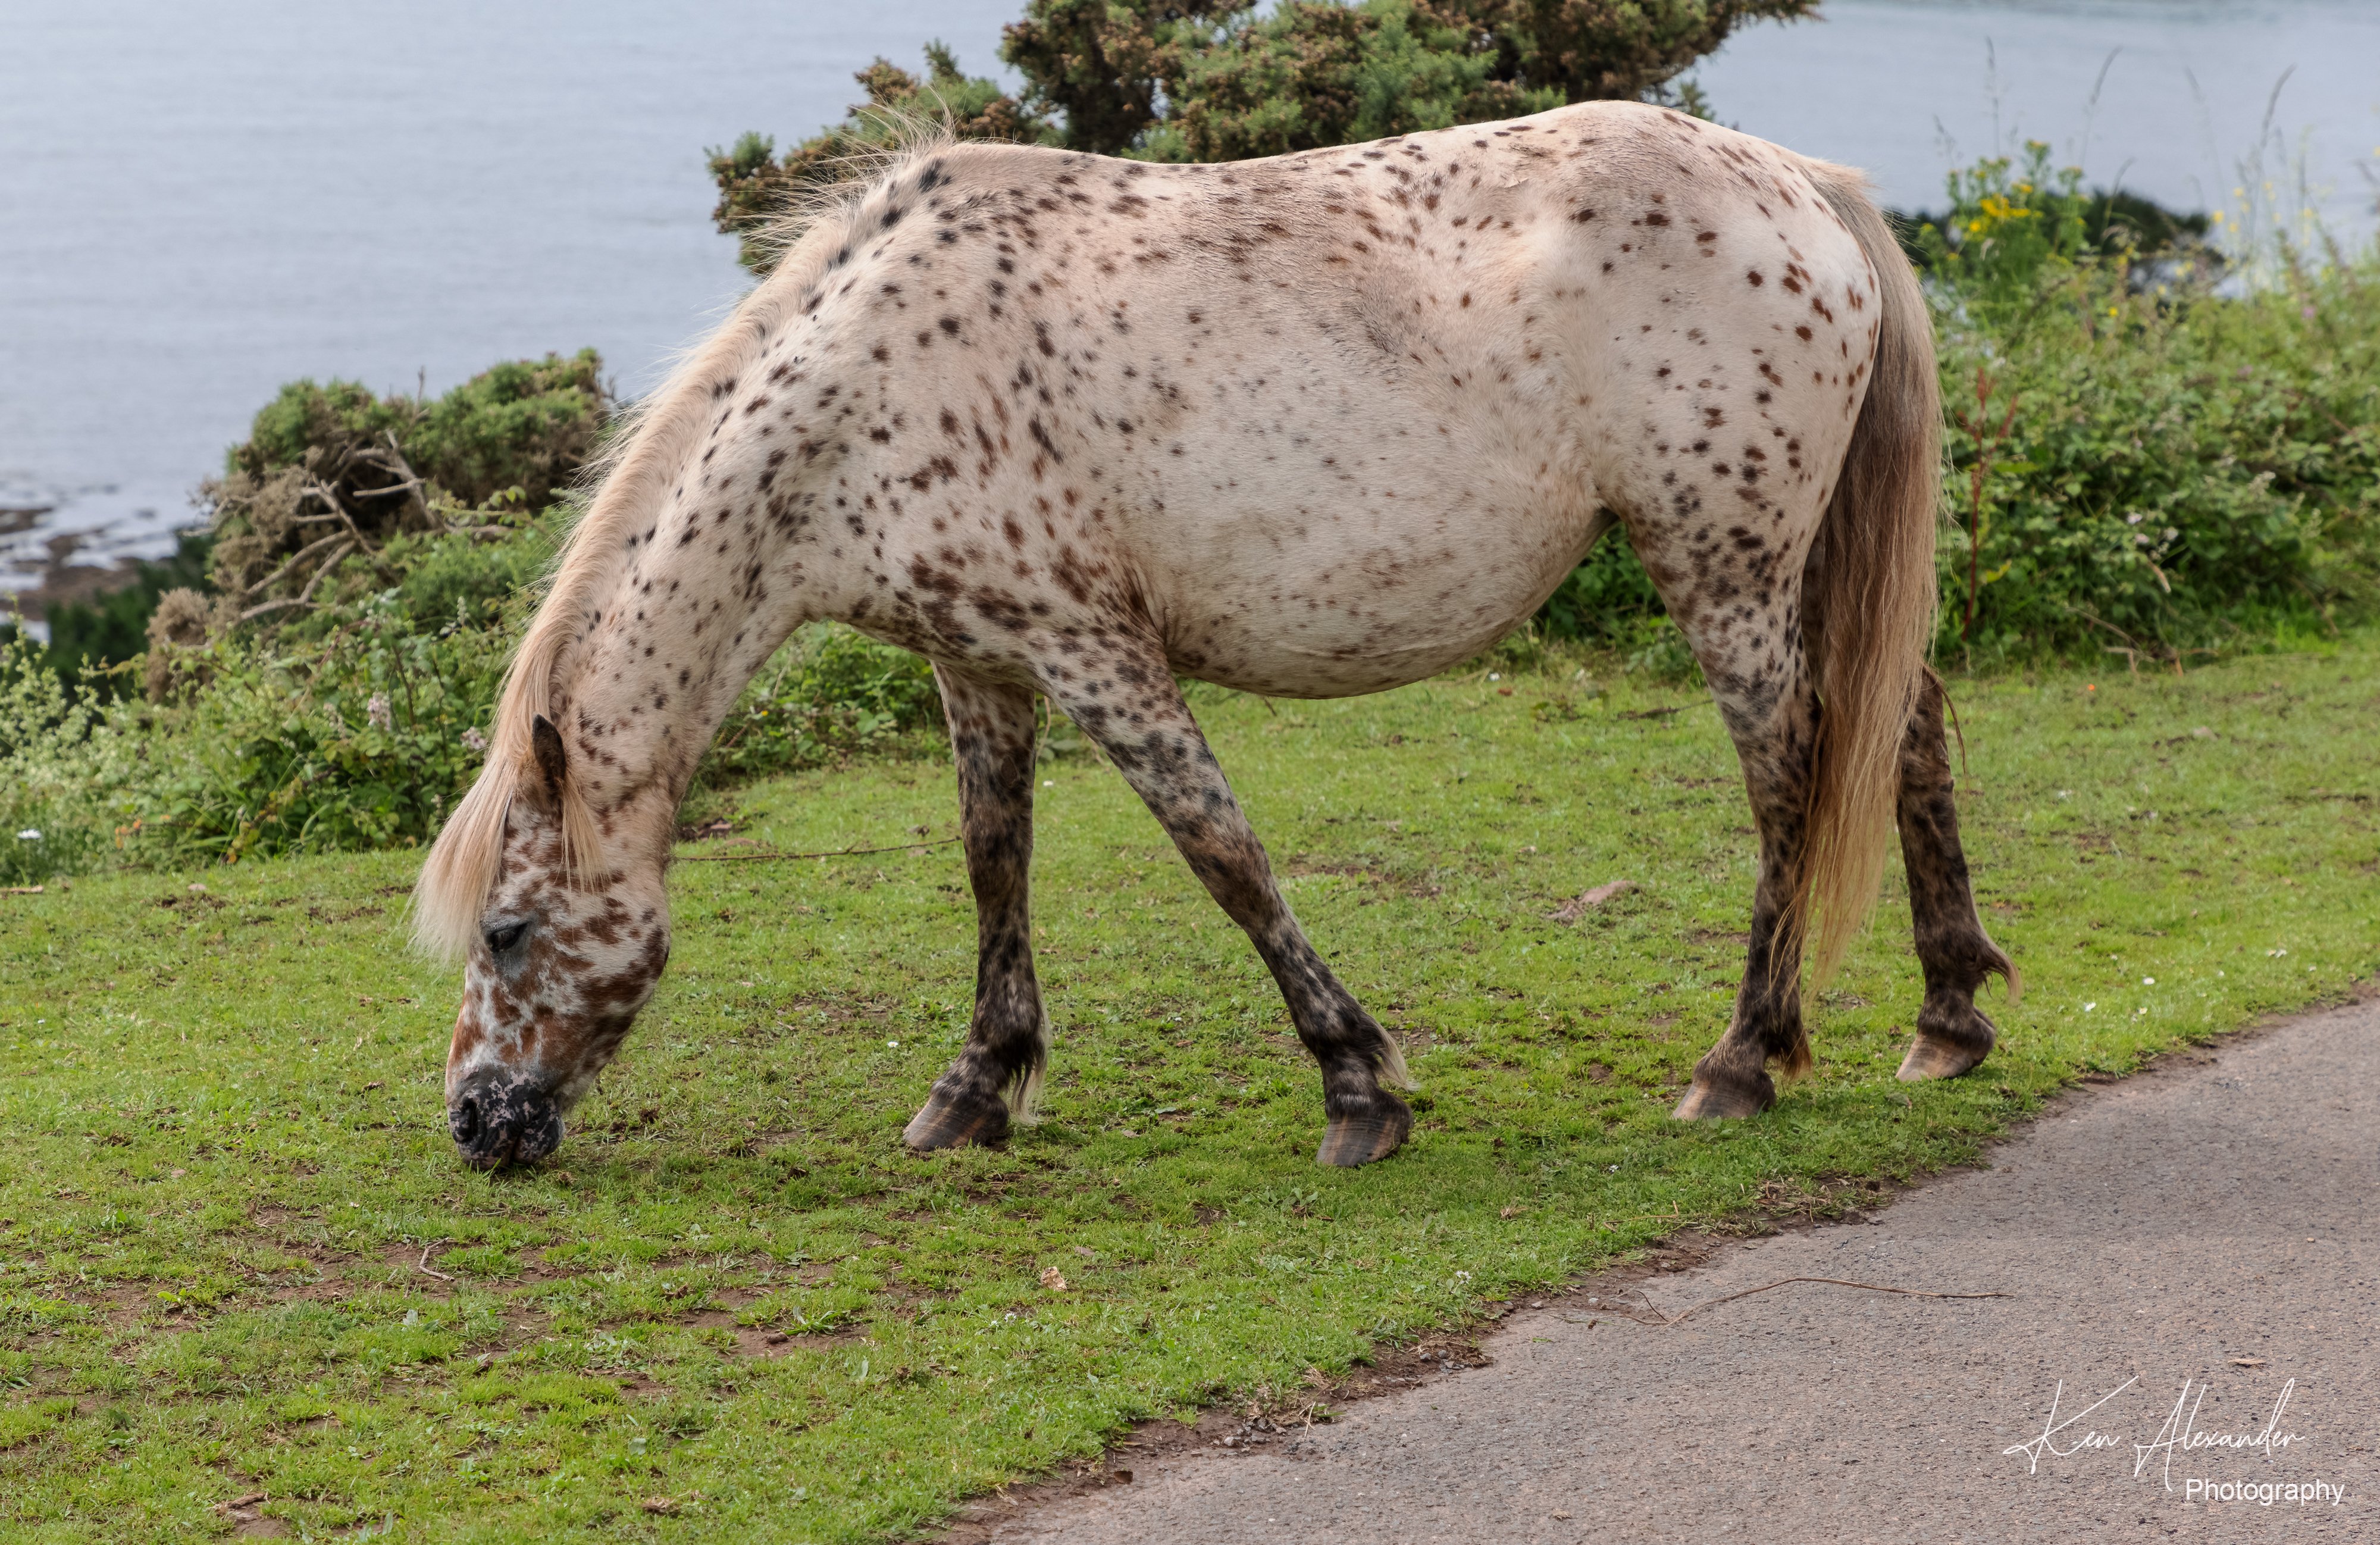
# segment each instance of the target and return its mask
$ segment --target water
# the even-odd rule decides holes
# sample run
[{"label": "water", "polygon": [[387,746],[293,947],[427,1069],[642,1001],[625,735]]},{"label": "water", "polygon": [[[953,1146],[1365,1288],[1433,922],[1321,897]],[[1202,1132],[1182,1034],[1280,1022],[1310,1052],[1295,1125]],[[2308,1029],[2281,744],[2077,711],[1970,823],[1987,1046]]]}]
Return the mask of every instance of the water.
[{"label": "water", "polygon": [[[835,117],[859,94],[849,75],[879,52],[913,69],[927,39],[942,37],[979,73],[1022,0],[693,0],[675,6],[464,0],[8,0],[0,23],[0,591],[38,582],[53,539],[74,535],[87,561],[160,552],[192,514],[188,496],[280,383],[303,375],[355,378],[379,389],[446,388],[498,359],[598,347],[625,393],[646,389],[743,288],[731,241],[712,231],[701,151],[755,127],[787,140]],[[2380,6],[2366,0],[1828,0],[1825,22],[1748,28],[1699,71],[1722,119],[1803,151],[1873,167],[1889,202],[1938,205],[1943,169],[2031,134],[2129,189],[2192,207],[2226,204],[2276,79],[2293,66],[2276,121],[2330,190],[2320,206],[2340,230],[2369,230],[2367,172],[2380,140]],[[2093,114],[2084,109],[2108,52],[2119,49]]]},{"label": "water", "polygon": [[[866,6],[733,0],[675,5],[520,0],[7,0],[0,6],[0,590],[37,582],[52,536],[86,532],[88,559],[161,552],[192,515],[188,495],[282,382],[346,376],[382,390],[448,387],[499,359],[597,347],[625,392],[644,390],[744,287],[732,240],[713,232],[702,151],[754,128],[798,138],[861,96],[850,74],[880,51],[912,67],[935,35],[986,64],[1018,5],[970,0],[873,0]],[[55,505],[30,527],[6,511]]]},{"label": "water", "polygon": [[2333,233],[2355,240],[2370,235],[2380,159],[2380,5],[2371,0],[1826,0],[1822,21],[1747,27],[1698,70],[1720,119],[1803,152],[1868,167],[1897,208],[1942,207],[1944,171],[2035,138],[2050,143],[2059,163],[2082,165],[2092,185],[2118,185],[2176,208],[2238,211],[2242,163],[2258,146],[2271,104],[2271,138],[2264,159],[2278,201],[2294,211],[2294,163],[2311,175],[2310,201]]}]

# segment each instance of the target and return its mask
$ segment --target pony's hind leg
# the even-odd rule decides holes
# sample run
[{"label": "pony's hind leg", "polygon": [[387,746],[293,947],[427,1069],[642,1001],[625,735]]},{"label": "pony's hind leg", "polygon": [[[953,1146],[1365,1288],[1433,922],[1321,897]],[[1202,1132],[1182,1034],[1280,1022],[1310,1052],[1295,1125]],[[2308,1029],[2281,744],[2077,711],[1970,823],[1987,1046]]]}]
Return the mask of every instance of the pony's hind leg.
[{"label": "pony's hind leg", "polygon": [[1748,669],[1727,637],[1686,626],[1739,755],[1759,841],[1759,869],[1754,897],[1744,972],[1728,1029],[1695,1066],[1690,1086],[1673,1113],[1680,1120],[1750,1116],[1775,1103],[1777,1090],[1767,1066],[1773,1061],[1789,1077],[1808,1069],[1811,1058],[1801,1013],[1799,942],[1784,925],[1803,863],[1817,718],[1816,696],[1788,613],[1780,610],[1767,619],[1760,667]]},{"label": "pony's hind leg", "polygon": [[1153,645],[1107,637],[1097,640],[1100,652],[1070,657],[1044,686],[1055,703],[1111,758],[1171,835],[1188,865],[1223,910],[1246,932],[1281,989],[1298,1036],[1321,1066],[1328,1125],[1317,1156],[1324,1165],[1352,1166],[1384,1158],[1402,1144],[1411,1127],[1411,1111],[1383,1082],[1411,1087],[1396,1043],[1348,991],[1307,941],[1278,891],[1266,856],[1175,684],[1165,658]]},{"label": "pony's hind leg", "polygon": [[958,773],[962,838],[978,913],[979,944],[975,1007],[965,1047],[905,1129],[905,1139],[916,1150],[998,1142],[1007,1132],[1012,1113],[1026,1114],[1047,1057],[1048,1024],[1035,973],[1030,940],[1029,872],[1032,846],[1032,783],[1036,761],[1035,694],[1027,687],[982,683],[937,665],[936,678],[945,706]]},{"label": "pony's hind leg", "polygon": [[1926,987],[1915,1034],[1897,1076],[1905,1082],[1958,1076],[1978,1064],[1996,1044],[1996,1027],[1974,1004],[1973,994],[1989,974],[1998,973],[2015,992],[2019,979],[2014,966],[1985,932],[1976,909],[1961,841],[1944,728],[1945,693],[1930,671],[1925,675],[1902,747],[1897,817],[1911,894],[1915,945]]}]

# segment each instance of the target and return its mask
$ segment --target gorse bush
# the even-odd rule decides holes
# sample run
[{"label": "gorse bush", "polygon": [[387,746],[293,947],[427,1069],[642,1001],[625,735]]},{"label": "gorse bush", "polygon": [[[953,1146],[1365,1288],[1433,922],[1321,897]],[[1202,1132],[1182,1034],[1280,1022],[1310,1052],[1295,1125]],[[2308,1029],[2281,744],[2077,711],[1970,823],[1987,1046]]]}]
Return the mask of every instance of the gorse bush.
[{"label": "gorse bush", "polygon": [[729,149],[706,151],[710,175],[721,194],[712,216],[721,232],[739,237],[739,262],[757,272],[774,262],[765,237],[769,225],[808,189],[835,181],[856,158],[889,147],[908,126],[920,121],[945,122],[962,139],[1039,142],[1050,137],[1047,121],[1012,99],[991,79],[965,78],[949,48],[936,42],[926,49],[928,75],[922,79],[880,57],[856,77],[867,94],[843,123],[793,147],[779,159],[772,138],[747,131]]},{"label": "gorse bush", "polygon": [[393,439],[419,476],[464,505],[481,505],[507,487],[520,486],[531,505],[541,506],[569,481],[596,448],[613,408],[597,352],[585,348],[573,357],[502,362],[435,399],[397,395],[382,397],[354,383],[293,382],[255,416],[249,438],[227,453],[227,472],[261,479],[285,468],[306,467]]},{"label": "gorse bush", "polygon": [[[1498,38],[1448,9],[1409,0],[1367,0],[1357,6],[1325,0],[1291,0],[1257,17],[1241,11],[1209,31],[1173,23],[1175,42],[1160,84],[1169,107],[1161,120],[1152,113],[1128,150],[1146,160],[1230,162],[1546,110],[1569,100],[1560,83],[1530,84],[1497,45]],[[1020,30],[1011,38],[1046,50],[1063,30]],[[1112,97],[1102,105],[1110,113],[1137,117],[1141,104]],[[1077,99],[1097,88],[1087,81]]]},{"label": "gorse bush", "polygon": [[436,399],[378,395],[352,383],[293,383],[257,415],[249,438],[228,452],[225,474],[201,490],[212,509],[210,573],[219,628],[310,610],[396,584],[408,570],[404,553],[386,552],[386,543],[455,533],[504,536],[504,514],[542,510],[595,453],[613,410],[596,354],[587,349],[576,357],[500,364]]}]

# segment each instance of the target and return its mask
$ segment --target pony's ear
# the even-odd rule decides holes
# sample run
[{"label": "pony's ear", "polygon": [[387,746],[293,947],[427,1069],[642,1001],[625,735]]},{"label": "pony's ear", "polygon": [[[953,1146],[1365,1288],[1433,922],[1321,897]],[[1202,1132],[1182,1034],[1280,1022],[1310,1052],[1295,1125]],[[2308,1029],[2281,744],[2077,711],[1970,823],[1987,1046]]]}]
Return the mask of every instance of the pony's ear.
[{"label": "pony's ear", "polygon": [[531,738],[531,751],[539,780],[541,801],[549,809],[560,808],[566,770],[565,746],[560,733],[546,717],[540,715],[534,719]]}]

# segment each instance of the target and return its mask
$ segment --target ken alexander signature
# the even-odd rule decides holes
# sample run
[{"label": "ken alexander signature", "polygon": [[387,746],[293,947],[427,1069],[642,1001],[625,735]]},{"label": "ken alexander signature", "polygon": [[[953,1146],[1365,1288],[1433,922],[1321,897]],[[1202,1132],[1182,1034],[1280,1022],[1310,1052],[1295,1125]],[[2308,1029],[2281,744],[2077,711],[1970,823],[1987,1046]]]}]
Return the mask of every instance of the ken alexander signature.
[{"label": "ken alexander signature", "polygon": [[[2203,1450],[2263,1451],[2268,1457],[2277,1456],[2302,1435],[2282,1429],[2281,1421],[2295,1387],[2293,1377],[2280,1389],[2268,1419],[2260,1430],[2235,1432],[2200,1432],[2195,1429],[2200,1408],[2212,1386],[2186,1377],[2175,1405],[2152,1442],[2133,1442],[2136,1479],[2154,1463],[2161,1463],[2164,1489],[2173,1490],[2172,1464],[2176,1454]],[[2036,1472],[2044,1456],[2063,1458],[2084,1451],[2113,1448],[2124,1441],[2119,1436],[2076,1426],[2139,1381],[2137,1375],[2079,1411],[2061,1417],[2063,1381],[2058,1382],[2046,1420],[2039,1435],[2003,1450],[2004,1454],[2028,1457],[2028,1475]]]}]

